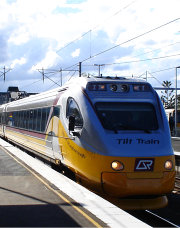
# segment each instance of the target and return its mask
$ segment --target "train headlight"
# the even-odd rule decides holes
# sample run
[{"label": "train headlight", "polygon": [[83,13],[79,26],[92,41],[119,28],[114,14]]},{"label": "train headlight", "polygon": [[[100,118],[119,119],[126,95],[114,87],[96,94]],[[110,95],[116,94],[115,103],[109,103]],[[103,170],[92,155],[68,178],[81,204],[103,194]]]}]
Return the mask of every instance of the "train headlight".
[{"label": "train headlight", "polygon": [[89,91],[106,91],[106,84],[94,83],[88,83],[87,87]]},{"label": "train headlight", "polygon": [[116,84],[112,84],[110,87],[110,89],[114,92],[118,91],[117,90],[117,85]]},{"label": "train headlight", "polygon": [[121,84],[121,92],[128,92],[129,88],[128,85],[123,84],[122,86]]},{"label": "train headlight", "polygon": [[150,86],[147,84],[137,84],[133,85],[133,90],[136,92],[150,92],[151,90]]},{"label": "train headlight", "polygon": [[164,167],[166,168],[164,169],[171,170],[173,167],[173,162],[171,160],[167,160],[165,163]]},{"label": "train headlight", "polygon": [[113,161],[111,164],[112,169],[116,171],[119,171],[124,169],[124,164],[122,162],[118,161]]}]

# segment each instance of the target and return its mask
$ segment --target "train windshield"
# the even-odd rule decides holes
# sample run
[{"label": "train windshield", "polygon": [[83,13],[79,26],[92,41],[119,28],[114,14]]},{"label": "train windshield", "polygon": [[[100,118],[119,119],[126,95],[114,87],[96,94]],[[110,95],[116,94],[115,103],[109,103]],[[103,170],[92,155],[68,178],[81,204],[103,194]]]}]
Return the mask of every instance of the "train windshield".
[{"label": "train windshield", "polygon": [[149,134],[151,130],[155,130],[158,129],[158,125],[156,115],[156,113],[153,105],[149,103],[132,103],[106,102],[99,102],[95,104],[95,107],[99,118],[104,128],[108,130],[112,130],[116,132],[116,134],[118,130],[140,130],[147,131]]}]

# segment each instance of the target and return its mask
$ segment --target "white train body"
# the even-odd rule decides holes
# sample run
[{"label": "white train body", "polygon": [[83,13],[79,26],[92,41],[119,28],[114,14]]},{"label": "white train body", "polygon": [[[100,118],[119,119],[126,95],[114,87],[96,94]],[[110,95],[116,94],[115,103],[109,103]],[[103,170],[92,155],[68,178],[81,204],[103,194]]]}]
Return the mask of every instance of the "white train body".
[{"label": "white train body", "polygon": [[57,164],[63,164],[75,172],[77,179],[89,187],[117,197],[124,197],[138,195],[150,195],[159,196],[173,191],[175,174],[174,165],[174,157],[167,118],[158,95],[148,83],[143,81],[120,78],[121,79],[87,78],[77,78],[72,80],[62,87],[0,106],[0,135]]}]

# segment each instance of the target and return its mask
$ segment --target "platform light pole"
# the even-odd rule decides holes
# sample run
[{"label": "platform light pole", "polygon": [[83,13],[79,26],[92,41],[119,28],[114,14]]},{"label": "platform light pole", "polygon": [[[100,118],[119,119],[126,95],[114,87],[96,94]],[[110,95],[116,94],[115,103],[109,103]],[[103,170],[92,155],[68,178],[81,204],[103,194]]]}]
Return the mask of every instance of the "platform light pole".
[{"label": "platform light pole", "polygon": [[177,69],[180,68],[180,66],[179,66],[175,68],[175,112],[174,125],[175,137],[177,134]]}]

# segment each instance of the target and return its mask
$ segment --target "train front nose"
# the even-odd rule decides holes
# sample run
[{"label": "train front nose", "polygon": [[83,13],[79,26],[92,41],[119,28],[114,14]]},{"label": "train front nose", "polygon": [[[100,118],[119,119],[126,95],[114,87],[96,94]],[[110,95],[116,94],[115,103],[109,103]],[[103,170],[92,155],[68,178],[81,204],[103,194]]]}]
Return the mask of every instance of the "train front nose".
[{"label": "train front nose", "polygon": [[168,172],[150,173],[148,174],[144,172],[142,173],[119,173],[103,172],[102,175],[102,184],[104,192],[109,195],[116,197],[123,197],[135,195],[160,195],[169,193],[173,190],[174,186],[174,184],[175,172]]},{"label": "train front nose", "polygon": [[170,193],[174,189],[175,175],[175,161],[174,156],[164,156],[160,157],[152,158],[154,157],[134,158],[127,158],[121,162],[114,160],[111,164],[113,171],[107,171],[101,173],[101,178],[103,189],[103,191],[109,195],[116,197],[123,197],[137,195],[160,195]]}]

